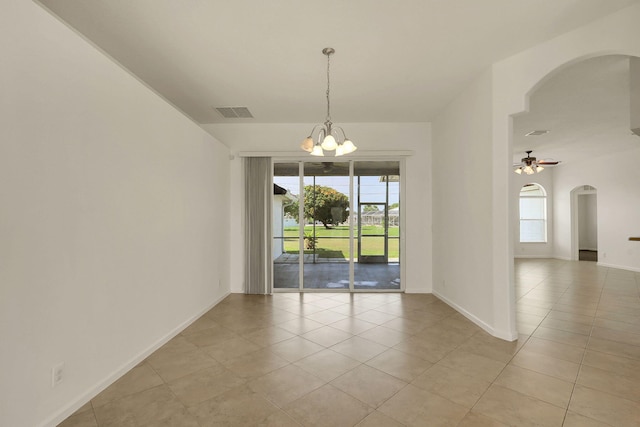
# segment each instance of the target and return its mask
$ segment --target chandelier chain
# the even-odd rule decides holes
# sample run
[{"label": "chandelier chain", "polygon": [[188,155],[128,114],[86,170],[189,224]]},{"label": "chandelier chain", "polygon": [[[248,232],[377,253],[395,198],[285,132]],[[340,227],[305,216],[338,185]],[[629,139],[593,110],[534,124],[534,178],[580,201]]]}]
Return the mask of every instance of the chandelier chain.
[{"label": "chandelier chain", "polygon": [[327,122],[331,122],[330,107],[330,54],[327,54],[327,89],[326,93],[327,103]]}]

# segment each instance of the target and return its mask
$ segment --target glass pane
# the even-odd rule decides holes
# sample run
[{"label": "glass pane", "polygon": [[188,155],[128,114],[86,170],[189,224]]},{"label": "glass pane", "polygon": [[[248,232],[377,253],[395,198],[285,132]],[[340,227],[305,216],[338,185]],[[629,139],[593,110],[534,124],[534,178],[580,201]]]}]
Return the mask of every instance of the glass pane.
[{"label": "glass pane", "polygon": [[546,242],[545,221],[543,220],[520,220],[520,242]]},{"label": "glass pane", "polygon": [[363,236],[360,241],[361,247],[361,256],[385,256],[385,240],[386,240],[384,236],[379,237],[375,236]]},{"label": "glass pane", "polygon": [[376,176],[359,176],[359,203],[386,203],[386,182],[380,182],[380,177]]},{"label": "glass pane", "polygon": [[[357,289],[400,289],[399,251],[400,193],[400,164],[396,161],[364,161],[354,163],[354,180],[356,184],[357,208],[356,247],[355,282],[353,286]],[[390,240],[390,235],[395,236]]]},{"label": "glass pane", "polygon": [[348,223],[349,215],[349,187],[350,183],[348,162],[309,162],[304,164],[304,220],[305,224],[304,231],[304,288],[323,289],[349,289],[349,227]]},{"label": "glass pane", "polygon": [[520,198],[520,219],[545,219],[545,198]]},{"label": "glass pane", "polygon": [[[393,238],[391,233],[388,243],[388,259],[390,263],[399,263],[400,247],[400,242],[399,237]],[[390,227],[390,233],[392,230]],[[397,229],[396,232],[397,234]]]},{"label": "glass pane", "polygon": [[380,235],[384,236],[385,234],[386,205],[382,204],[366,204],[360,203],[360,226],[358,227],[359,231],[363,236],[368,235]]},{"label": "glass pane", "polygon": [[273,216],[272,234],[273,238],[272,252],[273,260],[274,288],[299,288],[299,230],[297,209],[299,192],[298,163],[276,163],[274,167]]}]

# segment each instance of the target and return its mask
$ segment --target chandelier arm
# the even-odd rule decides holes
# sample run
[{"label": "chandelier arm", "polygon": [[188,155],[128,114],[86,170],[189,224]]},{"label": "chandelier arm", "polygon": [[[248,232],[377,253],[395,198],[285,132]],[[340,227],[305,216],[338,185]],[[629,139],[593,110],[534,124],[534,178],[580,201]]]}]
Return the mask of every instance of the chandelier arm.
[{"label": "chandelier arm", "polygon": [[334,129],[339,129],[341,131],[342,135],[342,142],[343,142],[347,139],[346,134],[342,127],[340,126],[334,126]]},{"label": "chandelier arm", "polygon": [[[319,132],[318,135],[318,139],[317,143],[320,144],[322,143],[324,139],[327,135],[327,132],[325,127],[322,127]],[[321,125],[317,125],[316,127],[319,126]]]},{"label": "chandelier arm", "polygon": [[312,130],[309,135],[309,138],[310,136],[313,140],[313,135],[317,128],[323,125],[319,124],[316,124],[312,129]]}]

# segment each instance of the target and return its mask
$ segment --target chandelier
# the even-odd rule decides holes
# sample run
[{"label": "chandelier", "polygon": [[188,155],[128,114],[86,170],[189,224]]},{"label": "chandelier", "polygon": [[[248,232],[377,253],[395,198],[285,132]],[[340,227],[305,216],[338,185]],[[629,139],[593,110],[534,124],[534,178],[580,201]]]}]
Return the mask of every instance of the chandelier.
[{"label": "chandelier", "polygon": [[343,129],[338,126],[334,126],[331,120],[330,107],[330,56],[336,51],[332,48],[328,47],[322,50],[322,53],[327,56],[327,88],[326,92],[327,106],[327,115],[324,124],[315,125],[310,134],[302,143],[301,148],[314,156],[324,156],[326,151],[335,151],[334,156],[340,156],[353,152],[358,148],[347,138]]},{"label": "chandelier", "polygon": [[528,150],[530,151],[526,151],[527,157],[521,159],[521,164],[517,166],[514,172],[518,174],[524,173],[527,175],[531,175],[535,173],[538,173],[544,170],[544,167],[538,163],[536,157],[531,157],[532,150]]}]

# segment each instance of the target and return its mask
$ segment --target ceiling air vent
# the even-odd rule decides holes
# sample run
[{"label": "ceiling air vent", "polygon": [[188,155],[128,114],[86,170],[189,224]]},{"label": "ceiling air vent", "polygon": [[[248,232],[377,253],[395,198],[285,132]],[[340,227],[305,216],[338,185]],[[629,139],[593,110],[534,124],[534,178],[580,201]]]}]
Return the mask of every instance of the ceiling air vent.
[{"label": "ceiling air vent", "polygon": [[534,130],[524,135],[527,136],[538,136],[543,135],[549,133],[549,130]]},{"label": "ceiling air vent", "polygon": [[225,118],[253,118],[253,116],[247,107],[216,107],[215,109]]}]

